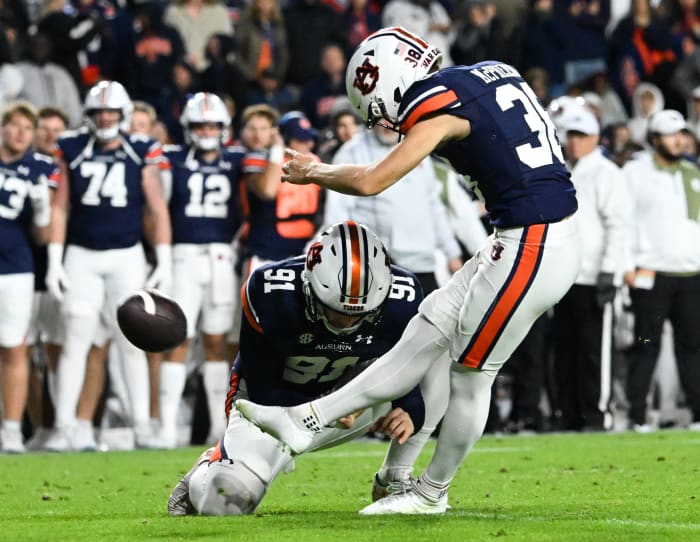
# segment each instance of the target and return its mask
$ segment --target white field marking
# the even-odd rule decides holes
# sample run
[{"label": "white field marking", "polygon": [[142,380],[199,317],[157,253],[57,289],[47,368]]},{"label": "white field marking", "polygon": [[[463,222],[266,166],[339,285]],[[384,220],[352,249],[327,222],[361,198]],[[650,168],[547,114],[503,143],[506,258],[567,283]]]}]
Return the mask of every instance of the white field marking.
[{"label": "white field marking", "polygon": [[544,522],[549,523],[556,522],[575,521],[582,524],[587,523],[614,525],[618,525],[622,527],[635,527],[659,529],[670,529],[696,531],[700,531],[700,523],[687,523],[654,521],[614,518],[593,518],[571,517],[552,518],[551,516],[546,517],[540,516],[504,514],[496,511],[492,513],[480,512],[472,512],[452,509],[452,511],[447,513],[447,517],[454,515],[483,519],[500,520],[519,522]]},{"label": "white field marking", "polygon": [[[385,446],[380,449],[368,451],[326,451],[322,454],[315,455],[316,457],[329,458],[378,457],[383,457],[386,453],[386,448]],[[475,448],[469,453],[517,453],[530,451],[533,449],[529,447],[511,447],[493,448],[481,447],[479,448]],[[380,442],[377,444],[389,444],[384,442]]]}]

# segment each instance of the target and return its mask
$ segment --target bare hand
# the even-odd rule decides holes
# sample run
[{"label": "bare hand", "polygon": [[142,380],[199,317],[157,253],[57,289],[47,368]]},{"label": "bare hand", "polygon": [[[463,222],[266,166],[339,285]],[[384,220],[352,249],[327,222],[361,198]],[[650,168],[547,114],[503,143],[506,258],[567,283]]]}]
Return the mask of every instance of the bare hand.
[{"label": "bare hand", "polygon": [[309,184],[312,182],[308,177],[310,166],[313,161],[312,156],[303,154],[288,148],[285,148],[285,155],[289,160],[282,165],[282,181],[294,184]]},{"label": "bare hand", "polygon": [[415,428],[409,415],[402,408],[393,408],[385,417],[381,418],[370,427],[370,432],[380,432],[392,439],[397,439],[400,444],[404,444],[414,432]]},{"label": "bare hand", "polygon": [[461,258],[457,257],[457,258],[450,259],[448,262],[448,267],[449,271],[453,274],[460,270],[463,266],[463,262]]}]

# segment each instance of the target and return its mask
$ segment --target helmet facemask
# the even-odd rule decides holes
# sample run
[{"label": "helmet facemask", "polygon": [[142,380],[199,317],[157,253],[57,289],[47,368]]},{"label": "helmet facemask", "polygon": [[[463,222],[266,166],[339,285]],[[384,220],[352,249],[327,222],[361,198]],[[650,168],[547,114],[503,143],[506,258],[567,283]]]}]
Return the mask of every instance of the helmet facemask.
[{"label": "helmet facemask", "polygon": [[[130,129],[131,116],[133,105],[125,89],[120,83],[113,81],[102,81],[90,89],[85,97],[84,108],[86,119],[86,124],[96,139],[102,143],[116,139],[121,132],[128,133]],[[93,116],[100,111],[115,111],[120,113],[120,120],[109,127],[98,127]]]},{"label": "helmet facemask", "polygon": [[219,150],[222,146],[224,140],[227,139],[227,132],[221,124],[217,123],[219,130],[219,136],[204,136],[198,135],[195,131],[200,124],[201,123],[190,123],[185,130],[186,141],[199,150],[205,152]]},{"label": "helmet facemask", "polygon": [[[204,152],[219,150],[228,138],[228,127],[231,123],[231,119],[225,104],[217,95],[205,92],[198,92],[188,100],[180,118],[180,122],[184,129],[184,134],[186,142],[197,149]],[[193,128],[198,125],[203,125],[210,123],[217,124],[220,128],[219,136],[205,136],[196,134]]]},{"label": "helmet facemask", "polygon": [[[312,322],[321,321],[332,332],[339,335],[353,333],[365,322],[375,322],[390,291],[392,280],[388,257],[380,240],[366,227],[351,221],[346,221],[332,226],[322,233],[316,242],[312,244],[307,254],[305,269],[302,276],[307,316]],[[350,326],[340,328],[329,320],[326,310],[331,310],[338,314],[358,318]]]}]

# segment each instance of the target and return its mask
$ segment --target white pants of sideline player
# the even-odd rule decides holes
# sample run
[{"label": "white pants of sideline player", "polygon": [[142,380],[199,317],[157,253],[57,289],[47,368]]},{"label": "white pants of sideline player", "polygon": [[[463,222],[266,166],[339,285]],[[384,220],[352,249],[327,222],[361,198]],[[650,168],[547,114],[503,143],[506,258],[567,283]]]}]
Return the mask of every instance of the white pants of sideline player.
[{"label": "white pants of sideline player", "polygon": [[[197,513],[204,515],[242,515],[252,513],[260,503],[269,485],[283,469],[293,469],[292,457],[289,448],[245,419],[234,407],[230,415],[228,426],[221,443],[221,460],[201,464],[190,478],[190,499]],[[351,429],[330,429],[317,436],[310,451],[314,451],[336,446],[364,435],[375,421],[390,412],[391,403],[383,403],[362,412]]]},{"label": "white pants of sideline player", "polygon": [[180,304],[187,319],[187,337],[195,337],[198,318],[201,312],[201,329],[205,334],[216,335],[228,333],[232,326],[234,311],[239,310],[240,303],[233,263],[233,250],[230,244],[213,243],[204,245],[186,244],[176,244],[173,248],[173,285],[172,296]]},{"label": "white pants of sideline player", "polygon": [[64,430],[74,424],[77,404],[85,373],[87,355],[94,339],[101,312],[106,320],[106,324],[111,330],[117,347],[129,393],[131,417],[135,428],[147,427],[149,423],[149,383],[147,363],[144,353],[130,343],[116,327],[116,308],[121,301],[144,286],[146,275],[146,263],[142,246],[138,244],[128,248],[105,250],[92,250],[69,244],[65,253],[64,267],[69,280],[69,287],[65,294],[61,310],[65,320],[65,339],[57,370],[56,427]]},{"label": "white pants of sideline player", "polygon": [[21,345],[27,334],[31,320],[34,278],[33,273],[0,274],[0,347],[11,348]]},{"label": "white pants of sideline player", "polygon": [[63,340],[63,320],[60,314],[61,303],[48,292],[34,292],[31,321],[27,338],[27,345],[35,345],[40,340],[45,343],[62,344]]}]

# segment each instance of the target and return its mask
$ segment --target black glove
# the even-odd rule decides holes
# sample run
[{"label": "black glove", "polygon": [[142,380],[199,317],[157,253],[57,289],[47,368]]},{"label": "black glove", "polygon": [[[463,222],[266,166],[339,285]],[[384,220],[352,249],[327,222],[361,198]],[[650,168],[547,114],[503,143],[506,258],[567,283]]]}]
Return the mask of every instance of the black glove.
[{"label": "black glove", "polygon": [[596,290],[596,299],[599,306],[604,307],[606,303],[612,302],[614,299],[618,288],[614,284],[614,273],[600,272],[597,277]]}]

